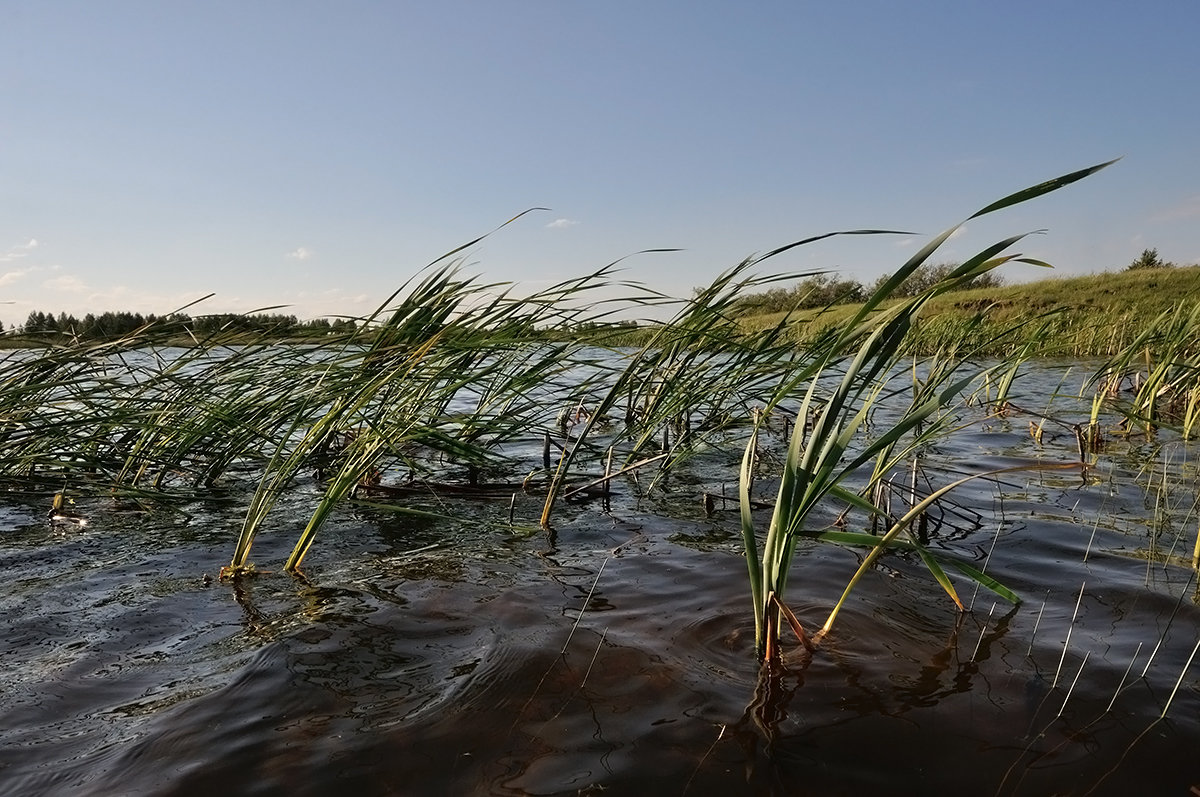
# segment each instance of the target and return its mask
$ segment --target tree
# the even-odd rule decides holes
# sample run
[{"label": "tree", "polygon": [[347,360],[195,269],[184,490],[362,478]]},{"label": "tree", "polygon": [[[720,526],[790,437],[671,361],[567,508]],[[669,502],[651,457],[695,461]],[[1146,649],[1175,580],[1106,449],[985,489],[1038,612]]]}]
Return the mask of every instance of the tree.
[{"label": "tree", "polygon": [[31,311],[28,316],[23,327],[23,333],[32,334],[48,331],[52,328],[47,324],[47,315],[42,311]]},{"label": "tree", "polygon": [[1166,268],[1174,268],[1174,263],[1162,260],[1159,256],[1156,248],[1144,249],[1139,257],[1134,260],[1127,266],[1126,271],[1147,269]]},{"label": "tree", "polygon": [[55,324],[58,330],[66,334],[78,335],[80,331],[81,325],[78,319],[72,314],[68,314],[61,311]]},{"label": "tree", "polygon": [[735,305],[737,312],[744,314],[752,314],[781,312],[799,309],[817,309],[837,304],[862,302],[865,297],[863,285],[856,280],[839,278],[825,274],[818,274],[800,281],[790,288],[776,287],[761,293],[747,295],[739,298]]},{"label": "tree", "polygon": [[[906,298],[920,294],[949,276],[960,265],[956,263],[940,263],[938,264],[925,264],[918,267],[894,290],[892,296],[898,298]],[[967,290],[981,288],[994,288],[1003,285],[1003,278],[993,271],[988,271],[954,288],[954,290]],[[872,284],[870,291],[874,294],[891,276],[883,275]]]}]

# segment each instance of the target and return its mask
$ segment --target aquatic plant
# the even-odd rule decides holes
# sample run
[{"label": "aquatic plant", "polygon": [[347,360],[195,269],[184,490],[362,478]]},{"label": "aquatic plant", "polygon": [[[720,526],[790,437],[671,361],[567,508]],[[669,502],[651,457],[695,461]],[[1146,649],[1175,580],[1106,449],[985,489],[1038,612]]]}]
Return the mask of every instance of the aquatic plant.
[{"label": "aquatic plant", "polygon": [[[745,335],[731,311],[737,299],[749,286],[776,280],[781,276],[762,277],[748,273],[758,260],[751,259],[726,272],[687,301],[669,321],[654,326],[646,342],[633,352],[611,351],[604,361],[605,378],[599,381],[586,406],[586,419],[572,440],[564,440],[564,450],[550,480],[540,520],[542,527],[551,528],[552,513],[577,458],[600,428],[609,429],[609,445],[623,445],[625,466],[639,460],[649,447],[664,455],[663,468],[668,468],[703,440],[716,436],[731,425],[745,423],[746,402],[769,391],[805,352],[795,347],[784,334],[783,325]],[[586,396],[586,387],[575,391]]]},{"label": "aquatic plant", "polygon": [[[370,487],[386,473],[418,479],[462,467],[472,481],[481,468],[503,460],[503,445],[540,425],[557,378],[580,363],[581,340],[549,332],[604,320],[613,305],[655,301],[651,293],[613,278],[610,267],[525,296],[514,296],[511,287],[460,277],[456,261],[437,261],[386,300],[373,314],[315,343],[247,340],[237,329],[219,330],[181,342],[176,326],[149,324],[115,340],[100,343],[47,338],[47,347],[8,351],[0,362],[0,441],[6,445],[0,472],[8,487],[46,495],[69,485],[74,495],[103,494],[142,505],[177,506],[233,481],[257,483],[227,573],[248,570],[252,542],[281,495],[312,472],[324,489],[285,567],[295,571],[336,505],[359,487]],[[617,300],[593,298],[600,288],[616,289]]]},{"label": "aquatic plant", "polygon": [[296,571],[335,506],[359,486],[377,482],[385,469],[399,467],[414,473],[422,471],[419,459],[461,462],[471,472],[493,459],[503,442],[526,435],[546,411],[540,396],[548,384],[575,364],[580,341],[545,337],[538,328],[576,322],[604,312],[604,303],[582,302],[589,310],[571,309],[599,287],[611,287],[610,268],[564,282],[528,297],[511,297],[507,286],[483,284],[458,277],[454,266],[439,266],[405,289],[398,303],[387,302],[362,328],[367,330],[363,346],[321,366],[317,381],[323,388],[306,403],[307,412],[294,415],[280,445],[265,468],[230,565],[232,572],[247,567],[250,544],[267,514],[298,473],[325,457],[326,488],[284,567]]},{"label": "aquatic plant", "polygon": [[[1090,381],[1100,399],[1106,399],[1125,411],[1130,422],[1150,429],[1162,425],[1176,427],[1186,437],[1190,437],[1200,420],[1200,303],[1186,301],[1154,318],[1144,331],[1100,366]],[[1124,397],[1127,388],[1130,397]]]},{"label": "aquatic plant", "polygon": [[[950,403],[977,375],[960,376],[955,368],[942,368],[937,381],[925,387],[925,398],[863,442],[856,442],[921,312],[932,298],[1010,261],[1030,262],[1019,254],[1003,254],[1025,236],[1020,234],[989,246],[918,295],[885,308],[884,301],[960,227],[960,223],[934,238],[882,284],[838,331],[833,342],[783,386],[779,399],[806,385],[780,480],[771,521],[760,550],[750,507],[750,482],[756,434],[748,443],[741,471],[742,532],[755,615],[757,655],[770,665],[778,661],[781,623],[794,618],[783,599],[797,542],[802,535],[814,533],[805,523],[817,504],[832,496],[874,514],[878,509],[844,485],[862,466],[892,449],[897,442]],[[1109,164],[1101,164],[1048,181],[996,201],[969,217],[968,221],[1046,194],[1092,174]],[[896,521],[873,545],[873,549],[847,587],[847,594],[882,550],[894,542],[933,495]],[[948,578],[933,557],[922,551],[922,561],[960,607]],[[827,633],[847,595],[843,594],[815,639]],[[807,645],[813,643],[797,622],[790,622]],[[872,480],[889,468],[877,463]],[[919,544],[910,535],[906,542],[920,550]],[[863,489],[868,495],[873,483]]]},{"label": "aquatic plant", "polygon": [[[899,421],[864,447],[854,442],[878,400],[897,390],[889,382],[923,311],[938,295],[972,282],[1007,260],[1035,261],[1004,253],[1021,235],[988,248],[915,297],[892,303],[891,296],[952,233],[943,233],[892,275],[846,319],[826,325],[797,347],[787,318],[748,332],[735,311],[740,298],[753,289],[799,275],[759,274],[766,261],[793,249],[835,236],[883,234],[884,230],[849,230],[810,237],[747,259],[684,302],[672,319],[639,329],[644,342],[631,350],[626,333],[606,345],[603,326],[615,307],[661,304],[669,298],[616,279],[614,264],[528,296],[516,296],[512,287],[461,276],[455,258],[480,237],[436,260],[366,316],[315,342],[249,341],[235,323],[182,340],[171,314],[111,342],[47,339],[47,348],[12,351],[0,363],[0,440],[7,448],[0,470],[9,487],[39,493],[69,485],[74,494],[103,493],[123,501],[177,505],[233,480],[255,485],[227,572],[250,569],[250,548],[282,495],[307,474],[314,473],[322,491],[284,568],[295,571],[340,502],[389,478],[436,481],[455,469],[473,483],[481,471],[504,460],[504,445],[546,431],[548,403],[570,395],[579,424],[559,441],[563,456],[543,463],[545,488],[541,525],[550,529],[554,509],[579,474],[575,463],[615,452],[618,474],[656,463],[656,476],[737,428],[778,415],[797,393],[803,397],[775,511],[760,560],[751,528],[746,539],[760,631],[771,606],[780,607],[792,549],[809,511],[828,495],[884,518],[868,497],[894,466],[938,431],[937,415],[979,371],[961,368],[967,358],[997,337],[981,315],[957,329],[908,394],[910,405]],[[1012,195],[970,217],[976,218],[1074,182],[1093,168]],[[917,546],[936,578],[951,591],[936,562]],[[851,484],[868,462],[874,469],[866,484]],[[616,300],[593,301],[600,290],[618,287]],[[591,375],[562,385],[564,374],[582,369]],[[610,466],[603,477],[586,479],[607,486],[615,472]],[[602,330],[586,339],[574,333],[585,327]]]}]

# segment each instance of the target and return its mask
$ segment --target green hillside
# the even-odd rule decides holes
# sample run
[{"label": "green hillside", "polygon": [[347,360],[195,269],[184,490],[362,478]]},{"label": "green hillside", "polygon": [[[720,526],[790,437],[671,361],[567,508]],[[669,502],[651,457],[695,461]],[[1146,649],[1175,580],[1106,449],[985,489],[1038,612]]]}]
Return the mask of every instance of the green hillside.
[{"label": "green hillside", "polygon": [[[1142,269],[1074,277],[1053,277],[1041,281],[947,293],[932,301],[926,311],[915,343],[918,349],[933,349],[944,343],[970,336],[973,342],[984,342],[1011,328],[1012,332],[994,346],[997,353],[1013,349],[1041,330],[1046,336],[1038,352],[1048,356],[1108,355],[1127,345],[1164,313],[1184,308],[1189,312],[1200,300],[1200,266]],[[797,340],[802,341],[821,329],[848,317],[858,305],[846,304],[819,310],[793,311],[789,317]],[[774,326],[789,313],[747,315],[741,320],[748,330]]]}]

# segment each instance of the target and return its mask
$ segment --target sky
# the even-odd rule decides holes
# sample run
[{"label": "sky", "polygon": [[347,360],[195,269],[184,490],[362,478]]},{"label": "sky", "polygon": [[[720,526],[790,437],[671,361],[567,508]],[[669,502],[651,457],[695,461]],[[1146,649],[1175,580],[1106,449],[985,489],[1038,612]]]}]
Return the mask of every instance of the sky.
[{"label": "sky", "polygon": [[1116,164],[1055,194],[966,225],[932,260],[960,262],[999,239],[1034,231],[1013,250],[1054,263],[1054,273],[1019,265],[1000,272],[1010,282],[1121,269],[1148,247],[1176,264],[1200,263],[1200,4],[1191,1],[827,2],[555,2],[176,0],[6,0],[0,9],[0,320],[10,329],[34,310],[78,315],[124,310],[164,314],[214,293],[189,313],[247,312],[277,305],[302,318],[366,314],[439,256],[539,206],[461,254],[463,272],[531,291],[624,258],[621,277],[681,297],[752,254],[835,229],[884,228],[913,234],[828,239],[768,261],[762,269],[789,273],[828,269],[865,283],[898,267],[927,240],[1004,195],[1055,176],[1120,157]]}]

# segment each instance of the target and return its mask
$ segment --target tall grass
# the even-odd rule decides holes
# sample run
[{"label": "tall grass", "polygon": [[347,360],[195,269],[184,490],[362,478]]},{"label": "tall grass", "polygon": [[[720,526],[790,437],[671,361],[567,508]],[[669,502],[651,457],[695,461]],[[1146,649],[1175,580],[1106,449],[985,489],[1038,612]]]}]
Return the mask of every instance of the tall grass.
[{"label": "tall grass", "polygon": [[1101,395],[1125,410],[1131,421],[1151,429],[1161,426],[1177,427],[1185,437],[1190,437],[1200,422],[1200,305],[1195,301],[1185,301],[1156,317],[1147,328],[1105,362],[1091,382]]},{"label": "tall grass", "polygon": [[[748,258],[682,303],[669,321],[642,326],[637,346],[627,337],[582,339],[574,330],[610,319],[615,309],[663,304],[668,298],[617,279],[615,264],[529,295],[462,275],[456,260],[462,247],[433,262],[354,326],[314,344],[249,342],[240,334],[217,332],[178,348],[162,328],[150,325],[116,341],[93,345],[53,339],[46,349],[9,351],[0,361],[0,477],[7,488],[43,497],[66,489],[149,506],[177,507],[226,485],[238,485],[251,495],[226,573],[247,573],[256,536],[270,525],[282,496],[312,474],[321,486],[284,568],[296,572],[340,504],[379,483],[473,481],[495,468],[520,476],[506,449],[544,435],[556,439],[562,454],[523,483],[544,493],[539,521],[549,530],[571,485],[598,479],[592,468],[614,451],[609,473],[654,466],[650,483],[699,450],[749,433],[740,474],[741,524],[761,659],[777,661],[782,624],[803,630],[785,601],[797,542],[808,536],[870,549],[861,568],[810,643],[830,632],[841,605],[877,557],[889,547],[914,551],[952,600],[960,605],[947,566],[1012,600],[1012,593],[968,565],[934,556],[910,530],[946,487],[894,514],[880,500],[884,483],[946,429],[954,401],[981,375],[994,373],[1003,393],[1021,359],[1034,355],[1060,317],[1049,313],[1036,334],[982,312],[938,329],[926,315],[943,294],[1007,262],[1037,262],[1010,251],[1024,236],[1013,236],[984,249],[923,293],[897,301],[890,294],[952,236],[955,226],[929,242],[861,305],[823,323],[799,346],[788,318],[748,331],[734,306],[747,292],[792,276],[762,273],[773,257],[836,235],[878,235],[882,230],[852,230],[815,236]],[[1138,385],[1157,402],[1138,411],[1150,423],[1177,416],[1190,432],[1196,417],[1194,318],[1150,340],[1138,338],[1106,370],[1128,379],[1143,348],[1164,352]],[[798,406],[769,524],[761,536],[754,519],[756,454],[769,419]],[[871,515],[879,533],[831,531],[810,523],[815,509],[832,501]],[[995,202],[969,218],[979,218],[1056,190],[1100,169],[1102,165],[1060,177]],[[919,368],[900,367],[922,333],[938,343]],[[1009,359],[985,368],[975,358],[1000,348]],[[1192,398],[1164,409],[1162,396]],[[877,423],[877,410],[886,404],[890,419]]]},{"label": "tall grass", "polygon": [[[579,454],[601,425],[610,427],[609,444],[622,446],[626,465],[643,458],[648,449],[657,448],[666,457],[661,468],[668,469],[700,446],[720,437],[732,427],[746,425],[752,405],[778,393],[796,369],[802,369],[832,340],[832,336],[800,349],[793,344],[783,323],[748,333],[738,323],[735,304],[749,289],[798,275],[759,275],[753,270],[766,261],[797,246],[838,235],[884,235],[882,230],[856,230],[827,234],[793,243],[744,260],[684,303],[669,321],[657,325],[636,350],[616,352],[618,365],[593,397],[584,426],[567,446],[549,485],[540,524],[550,529],[553,510]],[[615,415],[622,416],[614,431],[611,425]]]},{"label": "tall grass", "polygon": [[[962,376],[957,365],[941,366],[920,390],[921,397],[898,418],[863,442],[860,434],[904,350],[905,343],[923,309],[935,297],[1006,262],[1027,260],[1019,254],[1004,254],[1025,236],[1018,235],[987,247],[918,296],[884,307],[894,290],[962,225],[954,226],[932,240],[899,269],[838,329],[832,342],[782,388],[780,399],[803,385],[803,396],[780,480],[772,518],[760,549],[749,506],[752,453],[757,438],[750,438],[741,473],[743,537],[755,615],[757,655],[770,666],[779,661],[781,625],[786,619],[809,645],[828,633],[846,595],[840,599],[818,634],[811,641],[786,607],[785,594],[797,541],[803,534],[813,534],[806,521],[818,504],[833,496],[872,513],[880,511],[862,497],[876,486],[869,482],[860,495],[844,486],[867,463],[876,460],[871,480],[877,481],[889,468],[896,444],[953,401],[978,373]],[[1102,164],[1054,179],[998,200],[969,217],[968,221],[1041,196],[1092,174],[1108,164]],[[908,528],[917,506],[874,542],[873,551],[847,586],[847,593],[878,554]],[[940,565],[925,551],[921,559],[955,602],[961,605]],[[919,548],[917,540],[910,536],[906,544]]]},{"label": "tall grass", "polygon": [[[319,455],[332,454],[326,489],[284,567],[296,570],[335,506],[358,486],[379,479],[383,470],[399,468],[417,473],[430,460],[458,463],[472,473],[493,459],[498,448],[511,439],[526,436],[547,411],[540,399],[544,387],[573,366],[578,341],[548,339],[536,332],[540,326],[575,323],[580,316],[594,317],[596,310],[569,309],[596,290],[612,286],[608,269],[565,282],[528,297],[512,298],[505,287],[458,279],[452,267],[437,268],[405,292],[399,303],[380,312],[387,317],[376,326],[369,324],[370,341],[362,350],[321,366],[318,381],[324,389],[308,403],[314,414],[297,416],[265,469],[230,566],[235,569],[246,567],[250,543],[272,505],[300,471]],[[331,440],[339,441],[331,453]]]},{"label": "tall grass", "polygon": [[5,445],[0,474],[8,487],[42,495],[68,489],[74,495],[95,493],[149,505],[180,505],[228,482],[256,484],[227,573],[249,570],[251,545],[282,494],[315,471],[324,489],[285,566],[295,571],[336,506],[358,487],[378,481],[384,473],[420,478],[460,469],[473,478],[490,463],[502,461],[505,442],[525,436],[544,421],[546,396],[557,379],[579,363],[580,341],[546,333],[604,319],[611,309],[595,292],[616,289],[625,304],[654,301],[652,293],[616,281],[608,268],[527,296],[513,296],[511,287],[461,278],[454,262],[433,264],[349,332],[329,336],[319,344],[246,343],[243,335],[215,333],[181,349],[154,324],[102,345],[55,340],[45,349],[9,350],[0,362],[0,441]]}]

